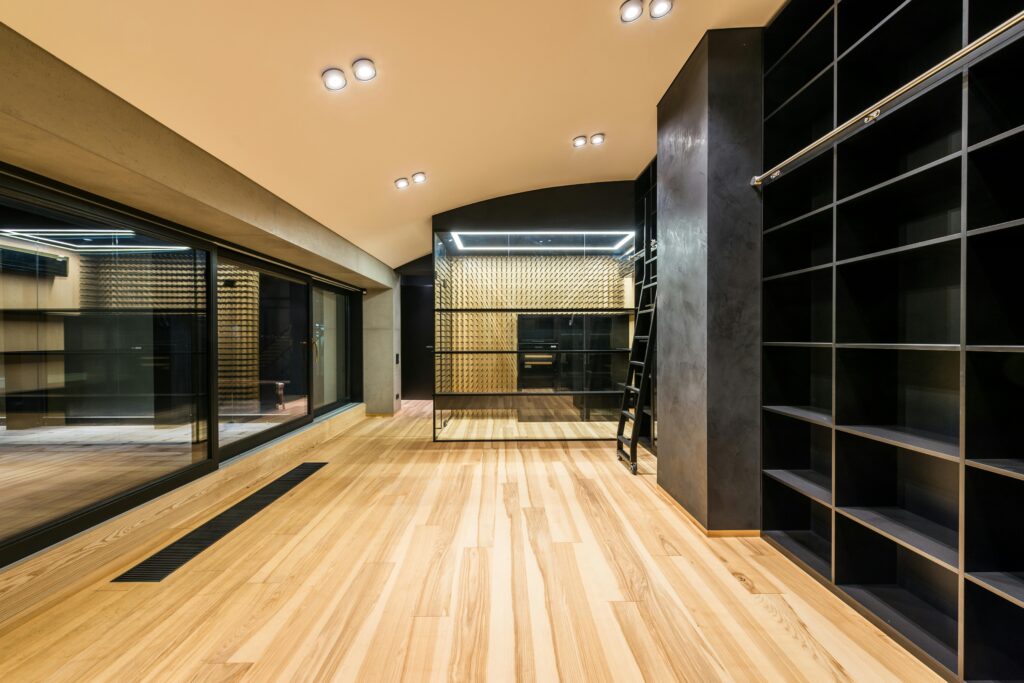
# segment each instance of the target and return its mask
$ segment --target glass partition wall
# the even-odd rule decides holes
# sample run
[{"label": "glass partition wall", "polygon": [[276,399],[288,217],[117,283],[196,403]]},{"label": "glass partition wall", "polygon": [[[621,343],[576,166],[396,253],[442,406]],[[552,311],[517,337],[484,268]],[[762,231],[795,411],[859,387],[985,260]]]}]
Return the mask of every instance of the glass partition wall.
[{"label": "glass partition wall", "polygon": [[434,233],[435,301],[435,360],[434,437],[440,441],[584,439],[614,439],[629,354],[634,306],[633,231],[486,231],[440,232]]},{"label": "glass partition wall", "polygon": [[0,166],[0,567],[216,468],[220,462],[304,424],[361,396],[357,365],[361,346],[351,334],[359,324],[360,291],[321,281],[283,265],[229,251],[177,227],[144,218],[93,198],[81,199],[67,187],[55,192],[40,182]]}]

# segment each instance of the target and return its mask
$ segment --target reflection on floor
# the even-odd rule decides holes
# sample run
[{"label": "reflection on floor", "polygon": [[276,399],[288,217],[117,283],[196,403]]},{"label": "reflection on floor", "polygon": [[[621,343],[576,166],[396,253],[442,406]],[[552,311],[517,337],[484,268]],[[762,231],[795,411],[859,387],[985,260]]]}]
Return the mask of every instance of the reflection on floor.
[{"label": "reflection on floor", "polygon": [[22,532],[178,470],[193,463],[192,430],[190,426],[155,428],[151,426],[90,426],[57,426],[15,430],[0,429],[0,539]]},{"label": "reflection on floor", "polygon": [[501,440],[530,439],[556,440],[563,439],[606,439],[614,441],[616,437],[617,422],[608,421],[574,422],[522,422],[511,417],[475,418],[456,417],[448,421],[438,433],[438,439],[455,440]]},{"label": "reflection on floor", "polygon": [[[759,538],[706,538],[656,486],[650,460],[643,461],[641,477],[628,475],[607,443],[432,444],[430,403],[411,405],[397,417],[363,419],[339,438],[257,470],[266,460],[250,457],[211,476],[7,572],[0,572],[0,681],[177,680],[313,681],[556,680],[619,681],[938,681],[928,669]],[[326,461],[326,467],[160,584],[111,584],[111,578],[304,459]]]},{"label": "reflection on floor", "polygon": [[306,415],[308,410],[306,397],[292,398],[281,404],[268,406],[264,411],[250,414],[242,414],[232,413],[223,406],[219,406],[219,442],[222,446]]}]

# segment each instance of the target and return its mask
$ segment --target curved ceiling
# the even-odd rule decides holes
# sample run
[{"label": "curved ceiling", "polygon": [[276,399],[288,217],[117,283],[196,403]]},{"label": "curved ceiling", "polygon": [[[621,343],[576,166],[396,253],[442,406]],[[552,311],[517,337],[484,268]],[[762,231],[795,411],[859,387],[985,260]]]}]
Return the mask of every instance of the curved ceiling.
[{"label": "curved ceiling", "polygon": [[[706,29],[764,25],[784,0],[676,0],[673,11],[658,22],[644,17],[628,26],[618,20],[618,0],[468,0],[384,2],[345,0],[180,0],[176,2],[29,0],[5,0],[0,16],[4,23],[389,265],[397,266],[430,251],[430,215],[484,199],[543,187],[634,178],[656,152],[656,103]],[[336,94],[324,90],[319,74],[328,65],[342,66],[349,76],[349,86]],[[351,62],[362,55],[376,60],[379,76],[370,83],[357,83],[351,76]],[[569,141],[578,134],[607,133],[605,146],[573,149]],[[427,184],[397,191],[392,181],[422,169],[429,175]]]}]

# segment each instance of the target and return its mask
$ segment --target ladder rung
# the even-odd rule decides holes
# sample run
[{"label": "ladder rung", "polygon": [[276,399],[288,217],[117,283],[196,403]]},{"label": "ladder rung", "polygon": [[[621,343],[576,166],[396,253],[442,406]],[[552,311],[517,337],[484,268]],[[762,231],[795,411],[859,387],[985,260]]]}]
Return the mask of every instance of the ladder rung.
[{"label": "ladder rung", "polygon": [[649,335],[635,335],[634,338],[635,341],[645,342],[649,341]]},{"label": "ladder rung", "polygon": [[645,289],[655,287],[657,286],[657,282],[655,281],[643,285],[642,288]]},{"label": "ladder rung", "polygon": [[624,417],[630,420],[635,420],[636,418],[633,414],[627,410],[620,411]]},{"label": "ladder rung", "polygon": [[631,365],[643,367],[646,364],[642,361],[631,360],[630,363]]},{"label": "ladder rung", "polygon": [[653,313],[654,309],[653,307],[649,307],[649,308],[642,309],[638,311],[638,315],[649,314]]},{"label": "ladder rung", "polygon": [[617,442],[627,445],[632,446],[631,437],[624,435],[617,435]]},{"label": "ladder rung", "polygon": [[635,386],[631,385],[624,385],[624,389],[633,393],[639,393],[639,388]]}]

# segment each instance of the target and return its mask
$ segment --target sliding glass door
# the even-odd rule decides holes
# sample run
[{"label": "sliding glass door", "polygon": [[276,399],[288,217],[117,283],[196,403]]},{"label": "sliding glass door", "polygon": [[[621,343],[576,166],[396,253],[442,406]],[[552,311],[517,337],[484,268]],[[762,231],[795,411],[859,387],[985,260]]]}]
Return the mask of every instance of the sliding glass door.
[{"label": "sliding glass door", "polygon": [[349,297],[339,292],[314,285],[313,292],[313,408],[319,414],[350,402],[352,397],[350,385],[350,351],[348,342],[349,316]]}]

